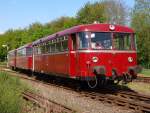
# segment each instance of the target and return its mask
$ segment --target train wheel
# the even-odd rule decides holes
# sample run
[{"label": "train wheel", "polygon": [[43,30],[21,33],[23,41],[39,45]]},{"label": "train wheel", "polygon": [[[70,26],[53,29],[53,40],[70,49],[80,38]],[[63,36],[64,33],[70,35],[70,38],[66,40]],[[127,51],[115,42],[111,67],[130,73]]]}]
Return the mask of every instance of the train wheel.
[{"label": "train wheel", "polygon": [[88,86],[92,89],[96,87],[97,87],[98,81],[97,82],[97,77],[95,75],[94,80],[88,80],[87,82]]},{"label": "train wheel", "polygon": [[132,82],[132,76],[129,74],[125,75],[127,76],[128,82]]}]

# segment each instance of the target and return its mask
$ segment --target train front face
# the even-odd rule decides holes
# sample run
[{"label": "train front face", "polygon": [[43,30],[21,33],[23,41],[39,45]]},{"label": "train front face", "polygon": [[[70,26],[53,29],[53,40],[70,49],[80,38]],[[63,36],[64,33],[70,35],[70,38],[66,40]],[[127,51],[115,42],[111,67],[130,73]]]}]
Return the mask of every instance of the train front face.
[{"label": "train front face", "polygon": [[135,78],[136,78],[137,72],[137,64],[136,59],[137,59],[135,43],[134,33],[128,33],[118,32],[112,31],[114,32],[83,32],[81,36],[78,37],[80,38],[85,39],[79,42],[82,43],[87,43],[87,45],[85,45],[89,48],[86,50],[81,50],[79,51],[80,55],[80,59],[83,59],[80,61],[79,59],[81,65],[80,68],[83,72],[84,70],[87,76],[88,74],[88,80],[92,78],[95,78],[95,76],[98,78],[103,78],[109,80],[118,80],[118,81],[122,80],[126,81],[130,81]]}]

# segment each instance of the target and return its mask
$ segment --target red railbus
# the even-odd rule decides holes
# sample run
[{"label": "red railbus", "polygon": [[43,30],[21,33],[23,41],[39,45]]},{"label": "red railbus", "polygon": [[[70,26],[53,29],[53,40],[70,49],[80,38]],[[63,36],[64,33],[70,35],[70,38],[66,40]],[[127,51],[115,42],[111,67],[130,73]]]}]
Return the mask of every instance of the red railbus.
[{"label": "red railbus", "polygon": [[118,25],[104,24],[91,24],[87,25],[82,25],[76,26],[71,28],[40,39],[32,43],[33,49],[33,64],[32,71],[50,74],[77,79],[82,80],[86,80],[89,86],[93,88],[100,82],[111,80],[118,80],[118,81],[122,80],[126,81],[131,80],[136,77],[137,73],[137,65],[136,58],[137,60],[134,32],[132,29],[125,26]]},{"label": "red railbus", "polygon": [[16,68],[21,69],[32,70],[32,44],[26,44],[26,45],[21,47],[17,49],[16,50]]},{"label": "red railbus", "polygon": [[8,66],[12,69],[14,70],[16,67],[16,50],[11,50],[10,52],[9,50],[7,57],[8,55]]}]

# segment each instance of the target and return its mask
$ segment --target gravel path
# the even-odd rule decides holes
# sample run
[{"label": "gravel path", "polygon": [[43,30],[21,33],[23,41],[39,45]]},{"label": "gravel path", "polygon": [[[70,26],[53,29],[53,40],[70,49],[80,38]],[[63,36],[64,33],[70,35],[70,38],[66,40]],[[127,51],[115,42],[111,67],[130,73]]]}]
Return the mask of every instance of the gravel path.
[{"label": "gravel path", "polygon": [[80,96],[77,92],[68,90],[61,88],[60,88],[53,86],[46,87],[39,83],[31,82],[26,80],[22,80],[25,82],[31,87],[33,87],[33,89],[37,90],[44,96],[56,102],[66,106],[76,111],[78,112],[76,113],[135,113],[131,110],[127,110],[117,106],[112,106],[111,104],[103,103],[99,101],[93,100],[89,98]]}]

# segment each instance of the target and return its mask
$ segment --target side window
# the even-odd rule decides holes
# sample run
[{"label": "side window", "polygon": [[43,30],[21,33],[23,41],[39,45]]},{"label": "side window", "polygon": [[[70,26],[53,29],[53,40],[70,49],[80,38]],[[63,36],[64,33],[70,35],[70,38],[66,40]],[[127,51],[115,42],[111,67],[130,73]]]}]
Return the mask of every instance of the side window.
[{"label": "side window", "polygon": [[22,56],[26,56],[26,49],[28,48],[23,48],[22,51]]},{"label": "side window", "polygon": [[76,38],[76,34],[71,34],[72,46],[72,50],[76,50],[77,45],[76,41],[77,43]]},{"label": "side window", "polygon": [[52,53],[55,52],[55,39],[53,39],[52,42],[51,47],[51,51]]},{"label": "side window", "polygon": [[48,53],[51,53],[51,49],[52,41],[49,41],[48,44]]},{"label": "side window", "polygon": [[38,46],[34,46],[34,54],[37,55],[38,53]]},{"label": "side window", "polygon": [[32,54],[32,49],[33,48],[30,47],[26,48],[26,54],[27,56],[31,56]]},{"label": "side window", "polygon": [[137,49],[136,42],[136,38],[134,34],[132,34],[131,42],[132,44],[132,49],[135,50]]},{"label": "side window", "polygon": [[41,48],[39,44],[37,48],[37,53],[40,54],[41,54]]},{"label": "side window", "polygon": [[60,52],[61,50],[61,43],[60,38],[57,38],[56,41],[56,52]]},{"label": "side window", "polygon": [[45,45],[43,43],[40,47],[41,49],[41,53],[44,54],[45,52]]},{"label": "side window", "polygon": [[62,51],[67,51],[68,49],[68,36],[64,36],[63,38],[62,36]]},{"label": "side window", "polygon": [[26,54],[26,48],[22,48],[24,49],[19,49],[17,52],[17,56],[25,56]]},{"label": "side window", "polygon": [[89,37],[87,32],[80,32],[82,33],[78,33],[79,45],[79,49],[83,49],[88,48],[89,42],[88,44],[88,39]]},{"label": "side window", "polygon": [[48,53],[49,51],[49,43],[45,43],[45,53]]}]

